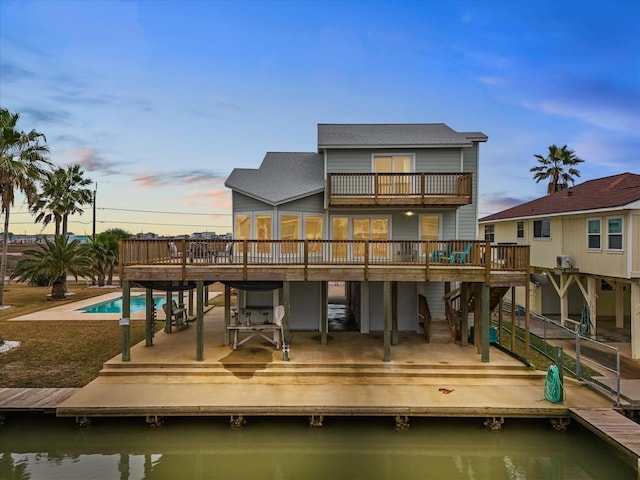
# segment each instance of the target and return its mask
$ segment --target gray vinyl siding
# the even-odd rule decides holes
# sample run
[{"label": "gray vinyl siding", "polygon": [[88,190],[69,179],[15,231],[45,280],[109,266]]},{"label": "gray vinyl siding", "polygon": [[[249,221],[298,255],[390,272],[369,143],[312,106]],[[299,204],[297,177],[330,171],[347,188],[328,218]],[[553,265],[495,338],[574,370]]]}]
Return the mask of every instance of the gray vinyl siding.
[{"label": "gray vinyl siding", "polygon": [[289,326],[291,331],[319,331],[320,322],[321,302],[321,282],[290,282],[290,289],[291,315]]},{"label": "gray vinyl siding", "polygon": [[475,143],[473,147],[463,149],[464,172],[473,173],[472,202],[470,205],[465,205],[458,210],[458,239],[477,239],[477,224],[478,212],[477,208],[478,202],[478,158],[479,144]]},{"label": "gray vinyl siding", "polygon": [[[398,295],[397,300],[398,316],[398,330],[402,332],[416,332],[418,327],[418,319],[417,298],[416,294],[417,284],[414,282],[398,282]],[[369,330],[372,332],[384,331],[384,282],[369,282]]]},{"label": "gray vinyl siding", "polygon": [[378,150],[332,150],[327,153],[327,173],[368,173],[372,171],[372,155],[403,154],[415,155],[415,172],[459,172],[461,159],[460,148],[403,149],[399,148],[389,148]]},{"label": "gray vinyl siding", "polygon": [[372,152],[368,150],[329,150],[327,156],[326,173],[368,173],[372,171],[371,156]]},{"label": "gray vinyl siding", "polygon": [[314,195],[313,195],[278,205],[278,210],[281,211],[293,212],[312,213],[324,213],[324,193],[319,193]]},{"label": "gray vinyl siding", "polygon": [[273,210],[273,206],[242,194],[235,191],[233,191],[232,196],[233,214],[241,212],[244,213],[257,211],[261,212]]},{"label": "gray vinyl siding", "polygon": [[460,163],[461,161],[460,148],[436,148],[432,149],[424,149],[416,152],[415,172],[441,172],[445,173],[456,172],[460,172]]}]

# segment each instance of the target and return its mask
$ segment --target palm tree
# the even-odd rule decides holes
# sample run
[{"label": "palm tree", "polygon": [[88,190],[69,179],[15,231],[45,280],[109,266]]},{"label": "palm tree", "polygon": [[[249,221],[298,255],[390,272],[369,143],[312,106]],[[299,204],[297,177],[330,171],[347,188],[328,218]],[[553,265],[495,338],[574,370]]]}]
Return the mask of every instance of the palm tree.
[{"label": "palm tree", "polygon": [[115,266],[119,263],[119,242],[120,240],[132,237],[131,233],[119,228],[114,228],[107,230],[101,234],[108,243],[111,250],[113,254],[114,260],[109,269],[107,281],[107,285],[112,285],[113,279],[113,275]]},{"label": "palm tree", "polygon": [[28,201],[32,201],[36,193],[38,183],[52,165],[46,157],[49,151],[47,146],[40,142],[46,142],[45,136],[41,133],[32,130],[27,133],[17,130],[16,126],[19,118],[19,113],[10,113],[6,108],[0,108],[0,179],[1,211],[4,215],[4,228],[2,238],[2,254],[0,264],[0,305],[3,305],[3,294],[7,263],[7,253],[10,211],[14,203],[16,190],[24,193]]},{"label": "palm tree", "polygon": [[83,177],[84,173],[78,165],[69,165],[66,169],[59,168],[52,172],[48,173],[43,183],[42,191],[30,206],[30,211],[36,215],[35,223],[42,222],[44,227],[53,221],[55,225],[55,234],[67,235],[68,215],[84,213],[81,206],[93,204],[93,191],[86,187],[92,184],[92,180]]},{"label": "palm tree", "polygon": [[585,161],[576,156],[575,152],[571,150],[565,145],[560,148],[554,144],[548,147],[548,155],[544,157],[538,153],[533,156],[538,160],[539,164],[529,170],[534,173],[534,178],[538,184],[540,181],[550,179],[548,187],[548,194],[556,192],[568,188],[569,183],[575,183],[574,177],[579,177],[580,173],[574,166]]},{"label": "palm tree", "polygon": [[77,281],[78,276],[89,276],[93,274],[91,258],[86,253],[79,242],[75,240],[69,243],[66,236],[60,235],[51,240],[46,239],[44,244],[39,244],[35,249],[28,249],[23,252],[23,258],[18,263],[11,277],[26,282],[36,278],[44,276],[49,279],[49,283],[52,287],[51,294],[51,299],[57,300],[66,298],[66,281],[67,275],[74,275]]},{"label": "palm tree", "polygon": [[117,260],[118,244],[116,239],[115,241],[107,234],[101,233],[82,247],[84,252],[91,260],[93,271],[96,278],[98,286],[104,286],[106,276]]}]

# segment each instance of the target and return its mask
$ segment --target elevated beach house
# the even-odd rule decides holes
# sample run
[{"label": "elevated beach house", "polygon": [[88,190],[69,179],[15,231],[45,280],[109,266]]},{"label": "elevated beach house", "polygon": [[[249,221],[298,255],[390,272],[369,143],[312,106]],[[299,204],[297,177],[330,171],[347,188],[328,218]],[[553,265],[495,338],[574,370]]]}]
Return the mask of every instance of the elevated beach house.
[{"label": "elevated beach house", "polygon": [[[224,184],[232,191],[233,240],[177,240],[168,247],[166,241],[125,240],[121,245],[121,272],[125,288],[133,281],[154,289],[197,289],[198,322],[202,322],[202,287],[209,283],[221,281],[238,292],[237,310],[226,309],[225,321],[228,332],[237,332],[233,328],[273,323],[277,305],[282,305],[285,342],[295,349],[295,331],[317,331],[320,344],[327,344],[329,286],[345,284],[346,303],[356,329],[364,335],[379,332],[384,343],[384,360],[390,359],[400,331],[426,336],[425,349],[437,322],[441,322],[451,340],[465,345],[470,340],[476,344],[483,362],[489,361],[489,312],[510,286],[529,286],[529,247],[523,243],[501,247],[477,238],[477,205],[480,144],[488,139],[480,132],[458,132],[442,124],[319,124],[317,150],[312,152],[268,152],[258,169],[234,169]],[[198,335],[200,357],[202,336]]]},{"label": "elevated beach house", "polygon": [[495,245],[531,245],[531,268],[534,273],[547,279],[537,288],[531,290],[531,309],[547,315],[558,315],[563,323],[580,321],[583,331],[595,337],[597,333],[597,317],[614,317],[616,327],[622,329],[630,325],[632,358],[640,359],[640,175],[631,173],[622,174],[591,180],[480,219],[479,224],[486,240]]}]

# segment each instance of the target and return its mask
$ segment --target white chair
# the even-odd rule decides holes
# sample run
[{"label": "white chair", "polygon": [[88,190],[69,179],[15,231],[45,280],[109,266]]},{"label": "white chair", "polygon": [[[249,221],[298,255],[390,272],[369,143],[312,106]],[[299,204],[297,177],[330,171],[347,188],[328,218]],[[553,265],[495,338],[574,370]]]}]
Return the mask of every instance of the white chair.
[{"label": "white chair", "polygon": [[284,343],[283,321],[285,314],[285,310],[283,305],[279,305],[275,307],[274,314],[274,323],[278,329],[274,333],[275,340],[277,349],[280,349],[282,344]]}]

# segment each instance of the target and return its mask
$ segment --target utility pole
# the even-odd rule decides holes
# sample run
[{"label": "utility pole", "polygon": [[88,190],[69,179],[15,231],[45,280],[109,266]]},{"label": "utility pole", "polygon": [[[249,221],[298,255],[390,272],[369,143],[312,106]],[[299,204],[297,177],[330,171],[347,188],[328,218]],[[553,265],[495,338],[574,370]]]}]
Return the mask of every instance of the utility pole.
[{"label": "utility pole", "polygon": [[96,205],[97,187],[97,183],[96,181],[93,196],[93,223],[92,238],[95,242],[96,234]]}]

